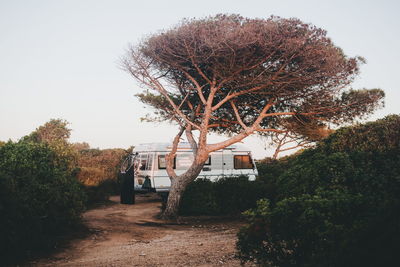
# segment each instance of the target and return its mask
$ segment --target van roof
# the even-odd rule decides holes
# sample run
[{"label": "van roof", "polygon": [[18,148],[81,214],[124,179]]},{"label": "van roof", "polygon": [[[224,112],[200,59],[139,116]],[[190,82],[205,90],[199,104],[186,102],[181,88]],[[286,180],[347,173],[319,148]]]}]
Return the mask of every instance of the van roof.
[{"label": "van roof", "polygon": [[[151,152],[149,151],[158,152],[164,152],[170,151],[172,147],[172,143],[144,143],[142,144],[136,145],[132,152]],[[250,151],[248,148],[240,144],[233,144],[223,149],[226,150]],[[180,142],[178,146],[178,151],[186,150],[190,152],[191,148],[190,143],[186,142]]]}]

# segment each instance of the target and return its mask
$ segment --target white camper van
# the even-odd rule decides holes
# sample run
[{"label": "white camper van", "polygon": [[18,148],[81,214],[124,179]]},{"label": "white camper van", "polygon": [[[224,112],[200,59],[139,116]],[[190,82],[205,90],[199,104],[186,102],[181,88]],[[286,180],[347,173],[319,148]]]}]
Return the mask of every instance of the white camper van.
[{"label": "white camper van", "polygon": [[[159,193],[168,192],[170,188],[170,180],[166,170],[166,164],[165,157],[171,150],[171,144],[167,143],[148,143],[146,144],[141,144],[134,148],[132,152],[132,156],[126,160],[121,169],[124,173],[131,165],[134,169],[134,185],[135,191],[154,191]],[[256,167],[252,158],[250,150],[239,144],[235,144],[220,150],[211,153],[208,159],[198,177],[199,178],[206,178],[213,180],[224,177],[229,177],[243,175],[248,176],[250,180],[254,180],[258,174]],[[176,157],[174,161],[174,168],[178,176],[189,168],[193,160],[193,154],[189,143],[180,143],[177,150]]]}]

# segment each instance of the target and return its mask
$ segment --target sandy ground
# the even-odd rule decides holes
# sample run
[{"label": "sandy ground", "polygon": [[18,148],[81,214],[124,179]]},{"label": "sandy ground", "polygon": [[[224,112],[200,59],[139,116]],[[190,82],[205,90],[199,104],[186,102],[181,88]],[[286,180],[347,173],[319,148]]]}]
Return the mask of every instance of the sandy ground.
[{"label": "sandy ground", "polygon": [[183,218],[179,223],[170,223],[157,219],[161,204],[157,195],[142,195],[137,197],[137,203],[133,205],[125,205],[119,204],[119,197],[111,197],[112,204],[89,210],[83,215],[84,223],[89,229],[91,234],[83,238],[72,240],[67,248],[49,257],[31,262],[28,266],[241,266],[239,260],[235,258],[235,251],[236,234],[241,225],[240,222],[217,218]]}]

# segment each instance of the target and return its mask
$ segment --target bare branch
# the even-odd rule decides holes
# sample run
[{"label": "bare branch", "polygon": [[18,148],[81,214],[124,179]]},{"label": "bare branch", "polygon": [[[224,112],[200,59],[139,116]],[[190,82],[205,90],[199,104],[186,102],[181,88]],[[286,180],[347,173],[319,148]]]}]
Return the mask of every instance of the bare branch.
[{"label": "bare branch", "polygon": [[250,89],[239,91],[231,94],[227,94],[226,97],[217,104],[213,106],[212,110],[214,111],[221,107],[224,104],[230,100],[236,97],[254,92],[255,91],[257,91],[267,87],[267,84],[264,84],[266,85],[254,87]]},{"label": "bare branch", "polygon": [[179,68],[191,82],[193,82],[195,86],[195,90],[196,89],[199,96],[199,97],[204,105],[205,103],[206,105],[206,101],[203,94],[202,90],[204,86],[200,86],[200,84],[195,80],[193,76],[192,76],[187,72],[185,71],[181,68]]},{"label": "bare branch", "polygon": [[191,146],[193,153],[194,156],[198,155],[197,154],[198,147],[196,142],[193,136],[191,126],[187,126],[185,131],[187,138]]},{"label": "bare branch", "polygon": [[175,170],[173,169],[174,161],[175,156],[176,158],[176,153],[180,139],[184,131],[185,131],[185,127],[181,127],[179,132],[178,133],[175,137],[172,145],[171,152],[166,155],[165,157],[167,165],[166,168],[167,172],[170,177],[171,180],[174,179],[178,178],[177,177]]},{"label": "bare branch", "polygon": [[248,128],[242,120],[239,114],[239,112],[236,106],[233,101],[230,101],[231,106],[234,111],[236,118],[239,123],[243,128],[243,129],[247,129]]}]

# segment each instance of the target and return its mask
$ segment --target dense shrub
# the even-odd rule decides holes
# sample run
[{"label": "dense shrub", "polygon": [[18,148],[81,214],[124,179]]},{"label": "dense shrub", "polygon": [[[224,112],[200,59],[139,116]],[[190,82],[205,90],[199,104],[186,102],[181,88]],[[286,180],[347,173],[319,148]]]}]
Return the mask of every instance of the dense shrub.
[{"label": "dense shrub", "polygon": [[[68,141],[71,131],[68,127],[68,122],[60,119],[52,119],[16,143],[11,142],[5,143],[0,141],[0,264],[13,259],[20,259],[36,251],[41,250],[45,251],[54,245],[66,231],[77,225],[86,203],[91,204],[107,200],[110,194],[119,194],[119,183],[117,176],[119,165],[127,152],[122,149],[90,149],[88,144],[72,144]],[[78,181],[77,177],[82,178],[83,185]]]},{"label": "dense shrub", "polygon": [[213,215],[218,212],[218,208],[216,202],[216,196],[215,187],[213,183],[208,179],[197,179],[188,186],[183,194],[179,211],[180,215]]},{"label": "dense shrub", "polygon": [[72,145],[77,154],[78,175],[78,179],[82,184],[85,191],[88,197],[88,205],[103,203],[107,201],[111,195],[115,195],[120,194],[120,182],[119,174],[120,166],[124,159],[127,155],[128,151],[121,149],[98,149],[90,148],[89,144],[85,143],[76,143]]},{"label": "dense shrub", "polygon": [[73,226],[79,221],[81,213],[84,209],[85,196],[67,161],[63,161],[57,153],[46,144],[42,143],[23,142],[15,143],[10,142],[0,147],[0,247],[2,261],[29,254],[33,251],[51,247],[57,239],[64,231]]},{"label": "dense shrub", "polygon": [[116,179],[108,179],[100,182],[98,185],[88,186],[83,185],[83,189],[87,196],[87,204],[90,206],[94,204],[98,204],[107,202],[110,196],[113,195],[119,195],[120,193],[120,184],[118,180]]},{"label": "dense shrub", "polygon": [[115,183],[118,183],[118,176],[120,165],[123,161],[123,159],[127,156],[128,152],[123,149],[94,149],[89,147],[89,145],[84,143],[82,144],[77,143],[73,145],[78,154],[77,161],[79,168],[78,178],[80,182],[86,186],[93,187],[98,186],[105,181],[111,182],[109,181],[113,179]]},{"label": "dense shrub", "polygon": [[231,215],[238,214],[256,205],[256,201],[261,198],[266,197],[266,187],[262,182],[258,181],[249,181],[247,176],[241,176],[237,177],[232,177],[220,179],[214,183],[215,189],[215,196],[217,205],[220,214],[229,214]]},{"label": "dense shrub", "polygon": [[387,151],[393,149],[398,149],[400,146],[400,140],[399,136],[400,130],[400,115],[390,115],[373,122],[370,122],[353,127],[345,127],[340,129],[320,144],[320,148],[327,152],[334,151],[341,151],[345,152],[358,151],[370,152],[374,153],[380,151]]},{"label": "dense shrub", "polygon": [[292,158],[287,170],[274,179],[276,191],[275,199],[259,202],[257,208],[248,212],[249,226],[242,229],[239,234],[238,246],[242,260],[255,260],[261,263],[282,266],[397,266],[396,254],[400,246],[400,150],[398,135],[400,137],[399,116],[391,116],[373,123],[341,129],[315,148],[306,151],[296,157]]},{"label": "dense shrub", "polygon": [[257,162],[258,180],[264,183],[265,185],[264,187],[266,191],[265,194],[271,202],[277,197],[278,191],[277,184],[277,180],[281,174],[283,174],[289,167],[292,161],[296,156],[287,156],[278,160],[271,158],[266,158],[259,162]]},{"label": "dense shrub", "polygon": [[79,169],[78,175],[78,179],[83,185],[88,198],[88,204],[90,205],[98,203],[103,203],[107,201],[110,195],[120,194],[120,180],[118,176],[119,174],[120,165],[128,153],[125,149],[96,149],[90,148],[89,144],[85,143],[74,143],[74,148],[77,153],[77,161]]},{"label": "dense shrub", "polygon": [[261,198],[266,196],[265,185],[259,181],[249,181],[247,176],[242,176],[240,177],[230,177],[222,178],[213,183],[207,179],[198,179],[190,184],[183,195],[180,208],[180,215],[236,215],[250,208],[255,207],[256,201]]},{"label": "dense shrub", "polygon": [[23,137],[20,142],[30,143],[45,144],[49,146],[58,156],[56,160],[59,161],[58,164],[59,166],[63,165],[72,170],[77,171],[77,154],[68,140],[71,134],[71,129],[68,128],[69,123],[67,121],[60,119],[52,119],[43,125],[36,128],[33,132],[28,135]]}]

